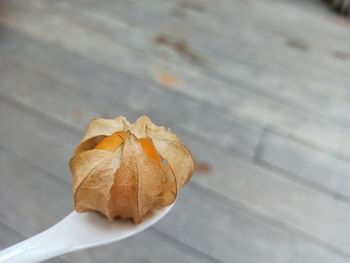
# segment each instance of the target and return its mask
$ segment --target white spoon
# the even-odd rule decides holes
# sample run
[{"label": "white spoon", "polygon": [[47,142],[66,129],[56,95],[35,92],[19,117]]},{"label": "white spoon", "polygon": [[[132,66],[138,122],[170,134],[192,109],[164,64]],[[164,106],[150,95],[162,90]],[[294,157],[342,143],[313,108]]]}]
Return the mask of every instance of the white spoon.
[{"label": "white spoon", "polygon": [[62,220],[55,225],[43,232],[1,251],[0,252],[0,262],[13,263],[31,263],[38,262],[63,254],[74,251],[106,244],[118,241],[136,234],[146,229],[154,224],[166,215],[172,208],[174,204],[157,210],[145,217],[143,221],[139,224],[135,224],[131,221],[121,220],[110,222],[102,216],[95,213],[82,213],[72,212]]}]

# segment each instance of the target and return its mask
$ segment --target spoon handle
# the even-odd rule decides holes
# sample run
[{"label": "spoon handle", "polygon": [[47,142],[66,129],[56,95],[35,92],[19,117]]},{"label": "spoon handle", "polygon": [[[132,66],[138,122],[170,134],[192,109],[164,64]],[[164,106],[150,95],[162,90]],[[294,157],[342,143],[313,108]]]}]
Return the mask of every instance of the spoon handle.
[{"label": "spoon handle", "polygon": [[73,212],[66,217],[62,220],[50,228],[36,235],[18,243],[1,251],[0,252],[0,263],[35,263],[40,262],[53,257],[72,251],[74,246],[69,242],[69,236],[73,231],[72,226],[70,229],[68,223],[70,218],[74,217],[75,213]]},{"label": "spoon handle", "polygon": [[156,223],[162,218],[171,210],[174,204],[153,211],[146,216],[142,223],[136,225],[130,221],[122,220],[110,222],[100,215],[96,213],[82,213],[72,212],[55,225],[45,231],[4,250],[0,251],[0,263],[36,263],[59,255],[78,250],[99,246],[110,243],[119,241],[126,238],[141,232]]},{"label": "spoon handle", "polygon": [[63,247],[54,239],[54,230],[55,229],[51,228],[37,235],[27,239],[23,241],[12,246],[0,251],[0,263],[35,263],[40,262],[58,255],[65,253],[68,249]]}]

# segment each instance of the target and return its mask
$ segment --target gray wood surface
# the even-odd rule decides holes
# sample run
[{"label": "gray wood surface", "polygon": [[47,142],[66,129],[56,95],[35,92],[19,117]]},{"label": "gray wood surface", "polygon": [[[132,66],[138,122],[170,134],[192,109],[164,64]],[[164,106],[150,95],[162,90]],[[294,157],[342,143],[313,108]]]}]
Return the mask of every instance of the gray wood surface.
[{"label": "gray wood surface", "polygon": [[[2,169],[2,173],[0,189],[1,196],[0,201],[2,211],[0,217],[3,224],[10,225],[24,236],[29,236],[45,229],[59,220],[71,211],[71,190],[69,184],[56,176],[51,176],[46,172],[28,163],[21,158],[7,151],[0,149],[0,162]],[[80,252],[70,255],[64,256],[65,260],[71,262],[115,262],[116,257],[121,262],[150,261],[155,260],[159,261],[160,258],[166,258],[171,262],[214,262],[201,254],[188,248],[180,243],[180,246],[167,238],[156,238],[160,235],[154,231],[150,230],[143,233],[140,238],[131,238],[126,242],[122,242],[117,245],[104,247],[99,249],[98,253],[88,252]],[[1,235],[2,243],[7,241],[7,236]],[[151,252],[159,250],[159,252],[155,255]],[[6,191],[6,189],[11,189],[11,191]],[[134,250],[138,250],[136,254]]]},{"label": "gray wood surface", "polygon": [[267,130],[262,136],[261,143],[258,147],[256,153],[256,160],[264,165],[282,170],[287,174],[289,174],[297,179],[303,180],[303,183],[309,183],[309,186],[319,187],[331,193],[336,197],[340,198],[347,202],[350,202],[350,175],[349,177],[350,169],[348,162],[338,159],[326,153],[315,150],[314,149]]},{"label": "gray wood surface", "polygon": [[[137,74],[138,78],[144,78],[150,81],[149,85],[157,85],[155,77],[159,68],[167,69],[180,79],[180,86],[176,91],[210,102],[221,108],[228,108],[228,113],[236,118],[252,121],[265,125],[266,123],[275,125],[289,135],[322,149],[326,151],[330,151],[342,158],[347,158],[350,150],[346,117],[349,94],[347,90],[348,79],[337,75],[337,70],[330,75],[335,79],[329,79],[324,71],[314,74],[320,62],[316,61],[311,64],[294,65],[300,62],[300,58],[292,56],[291,60],[297,71],[293,76],[288,75],[292,68],[285,60],[281,67],[281,61],[264,60],[265,64],[261,65],[257,68],[246,63],[258,62],[265,53],[275,57],[275,47],[262,47],[258,56],[242,59],[225,54],[216,61],[206,61],[206,63],[190,63],[170,50],[159,49],[153,43],[156,36],[163,33],[159,28],[160,32],[143,31],[139,28],[134,29],[124,23],[115,22],[111,13],[105,8],[99,12],[97,17],[90,15],[95,5],[91,3],[87,8],[90,12],[73,12],[69,7],[44,4],[39,4],[40,8],[30,5],[26,12],[14,11],[5,19],[4,23],[20,31],[50,43],[54,43],[118,70],[131,75]],[[142,25],[149,23],[153,19],[157,19],[159,15],[154,15],[153,5],[139,6],[139,1],[133,5],[122,5],[118,12],[133,13],[135,8],[141,8],[145,14],[152,11],[149,16],[145,15],[133,19],[142,19]],[[210,59],[217,58],[219,52],[237,50],[242,54],[246,54],[240,50],[247,45],[243,42],[239,47],[233,48],[209,49],[205,52]],[[132,43],[139,46],[132,49],[123,42],[124,36],[132,35],[132,40],[125,43]],[[288,52],[284,49],[282,54],[276,56],[284,58],[286,53],[292,55],[294,51]],[[212,78],[200,77],[195,77],[200,71]],[[277,69],[267,69],[266,63],[276,65]],[[133,96],[140,84],[128,83],[134,87]],[[217,96],[212,96],[214,87],[218,89]],[[94,25],[81,23],[84,18]],[[221,66],[226,75],[217,72]],[[341,60],[342,68],[346,68],[345,62]],[[76,40],[76,35],[80,36],[78,46]],[[210,43],[214,41],[203,40],[202,43]],[[142,105],[143,100],[139,99],[138,106]],[[245,62],[237,65],[236,60]],[[237,41],[227,40],[229,44]],[[107,19],[102,19],[105,15],[109,15]],[[231,32],[228,28],[222,32]],[[95,29],[97,23],[100,30]],[[159,4],[162,7],[169,4]],[[310,119],[310,114],[316,115]],[[45,13],[40,12],[44,7]],[[54,16],[48,11],[55,12]],[[335,126],[333,122],[341,124]],[[317,132],[321,128],[323,133]],[[158,23],[163,25],[159,18]],[[225,25],[218,24],[220,28]],[[50,31],[45,30],[49,26]],[[322,22],[327,23],[328,19]],[[330,43],[331,39],[326,42]]]},{"label": "gray wood surface", "polygon": [[[113,117],[120,114],[134,120],[141,114],[148,114],[158,123],[171,127],[190,147],[199,166],[193,180],[182,192],[176,206],[170,215],[150,230],[119,243],[69,254],[47,262],[164,262],[236,262],[348,262],[350,258],[349,162],[350,158],[348,69],[350,60],[348,21],[337,17],[319,1],[258,1],[222,0],[217,3],[209,0],[165,1],[156,0],[115,2],[111,0],[89,1],[12,0],[1,2],[0,29],[0,249],[45,229],[72,210],[68,162],[87,122],[94,116]],[[174,84],[163,80],[162,74],[173,76]]]}]

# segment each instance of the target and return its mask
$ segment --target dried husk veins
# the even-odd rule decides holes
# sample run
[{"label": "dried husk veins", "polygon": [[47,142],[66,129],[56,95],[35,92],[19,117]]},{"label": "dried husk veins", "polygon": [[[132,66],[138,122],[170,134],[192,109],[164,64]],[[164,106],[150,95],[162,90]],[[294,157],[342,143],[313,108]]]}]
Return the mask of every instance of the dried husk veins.
[{"label": "dried husk veins", "polygon": [[[101,159],[101,153],[96,154],[96,150],[87,151],[88,156],[83,156],[84,163],[89,162],[87,166],[91,169],[87,174],[84,179],[80,179],[84,171],[78,171],[80,181],[80,184],[73,184],[76,186],[75,195],[75,206],[77,211],[80,212],[95,210],[109,217],[109,210],[108,205],[110,198],[109,192],[114,182],[112,175],[119,168],[121,159],[121,148],[120,148],[114,152],[103,151],[104,156]],[[99,161],[96,157],[100,157]],[[87,152],[83,152],[82,155]]]},{"label": "dried husk veins", "polygon": [[[148,117],[142,115],[134,124],[130,124],[124,117],[119,117],[113,120],[101,119],[93,119],[88,126],[85,136],[77,147],[70,164],[73,176],[73,191],[75,207],[78,212],[95,211],[102,213],[110,220],[120,217],[125,218],[131,218],[137,223],[142,221],[142,217],[152,209],[168,205],[175,201],[178,191],[191,177],[193,170],[193,162],[190,152],[181,142],[178,137],[163,127],[159,127],[152,123]],[[113,151],[108,151],[94,148],[100,141],[117,132],[124,132],[123,143]],[[161,158],[162,162],[143,149],[141,137],[152,144]]]},{"label": "dried husk veins", "polygon": [[86,132],[82,140],[76,148],[75,153],[76,155],[80,152],[92,149],[98,142],[106,136],[109,136],[116,132],[125,131],[130,124],[124,117],[120,116],[115,119],[106,119],[96,118],[91,121],[88,125]]},{"label": "dried husk veins", "polygon": [[124,143],[122,157],[122,161],[120,166],[114,176],[114,184],[110,189],[110,193],[111,199],[109,203],[109,208],[110,214],[109,219],[112,219],[117,216],[124,218],[132,217],[135,222],[137,223],[141,221],[142,216],[139,209],[138,198],[138,170],[136,157],[135,155],[136,147],[133,136],[129,136]]}]

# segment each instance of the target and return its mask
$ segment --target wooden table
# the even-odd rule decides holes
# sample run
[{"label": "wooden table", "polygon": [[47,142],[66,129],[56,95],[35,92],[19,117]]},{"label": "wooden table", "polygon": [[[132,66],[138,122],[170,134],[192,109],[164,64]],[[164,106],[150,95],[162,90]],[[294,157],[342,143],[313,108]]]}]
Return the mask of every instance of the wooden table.
[{"label": "wooden table", "polygon": [[191,182],[182,192],[174,210],[156,226],[139,235],[119,243],[66,255],[48,262],[252,262],[266,263],[295,262],[350,262],[350,85],[349,80],[350,52],[350,21],[336,15],[321,1],[233,0],[121,1],[107,0],[95,1],[3,0],[0,5],[0,249],[45,229],[65,216],[72,208],[70,177],[68,163],[75,145],[79,142],[86,124],[94,116],[110,118],[123,114],[133,121],[141,114],[148,114],[158,123],[171,127],[190,147],[197,162],[197,170]]}]

